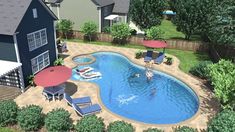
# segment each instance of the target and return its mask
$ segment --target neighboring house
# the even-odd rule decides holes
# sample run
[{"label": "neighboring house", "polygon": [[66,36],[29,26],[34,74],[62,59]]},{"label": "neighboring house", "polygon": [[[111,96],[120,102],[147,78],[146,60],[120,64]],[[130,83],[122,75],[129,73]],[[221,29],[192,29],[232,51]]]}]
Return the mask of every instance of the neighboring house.
[{"label": "neighboring house", "polygon": [[127,23],[128,15],[129,10],[130,0],[44,0],[47,4],[53,11],[57,16],[60,19],[69,19],[75,23],[74,26],[74,30],[80,30],[81,26],[86,22],[89,21],[93,21],[97,24],[99,28],[99,32],[103,31],[105,26],[106,27],[111,25],[114,23],[118,22],[122,22]]},{"label": "neighboring house", "polygon": [[[51,10],[40,0],[0,0],[0,63],[1,67],[0,72],[0,85],[7,85],[19,87],[23,90],[28,83],[27,79],[30,75],[35,74],[46,67],[53,64],[53,63],[57,57],[57,54],[55,40],[55,21],[57,18]],[[8,68],[7,65],[11,65]]]}]

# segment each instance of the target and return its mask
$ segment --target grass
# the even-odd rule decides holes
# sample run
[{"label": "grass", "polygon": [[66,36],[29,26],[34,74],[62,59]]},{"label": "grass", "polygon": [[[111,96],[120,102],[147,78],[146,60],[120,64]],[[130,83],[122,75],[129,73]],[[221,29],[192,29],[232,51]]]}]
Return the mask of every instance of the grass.
[{"label": "grass", "polygon": [[[200,61],[209,60],[210,60],[207,54],[203,53],[196,53],[192,51],[187,51],[172,49],[166,49],[166,53],[176,56],[181,62],[179,68],[186,73],[189,73],[190,68],[194,66],[200,62]],[[120,47],[127,48],[131,48],[145,50],[146,48],[144,46],[140,45],[128,44],[124,45],[120,45],[114,44],[107,42],[96,42],[98,41],[90,42],[84,42],[83,40],[75,39],[71,39],[67,41],[82,43],[89,44],[101,45],[108,46]]]},{"label": "grass", "polygon": [[0,132],[15,132],[15,130],[9,129],[11,128],[4,127],[0,127]]},{"label": "grass", "polygon": [[[160,26],[159,27],[163,32],[164,30],[164,33],[162,37],[162,38],[166,40],[169,39],[184,39],[185,37],[185,35],[183,33],[176,30],[176,26],[169,20],[163,20]],[[192,41],[200,41],[201,39],[199,35],[191,35],[193,36],[189,39]]]}]

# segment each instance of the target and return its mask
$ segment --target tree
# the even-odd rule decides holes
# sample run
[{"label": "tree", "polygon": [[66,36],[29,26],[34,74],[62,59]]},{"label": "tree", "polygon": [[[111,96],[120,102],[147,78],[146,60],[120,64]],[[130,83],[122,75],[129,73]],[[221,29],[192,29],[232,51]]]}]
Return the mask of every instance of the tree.
[{"label": "tree", "polygon": [[218,114],[213,118],[209,121],[208,128],[208,132],[234,132],[235,130],[235,112],[230,110],[225,110],[223,111]]},{"label": "tree", "polygon": [[177,28],[177,30],[183,32],[185,35],[185,39],[189,40],[191,36],[197,32],[199,27],[198,23],[200,14],[201,14],[199,10],[198,12],[199,7],[198,3],[200,3],[200,0],[179,0],[175,2],[175,6],[176,14],[174,23],[176,24]]},{"label": "tree", "polygon": [[212,42],[216,44],[223,44],[227,45],[230,44],[234,44],[235,46],[235,2],[230,0],[226,0],[222,2],[221,2],[216,9],[216,14],[210,17],[209,22],[210,20],[211,24],[209,31],[209,37]]},{"label": "tree", "polygon": [[56,29],[64,34],[62,35],[65,36],[67,40],[68,34],[68,33],[72,31],[74,23],[70,20],[64,19],[60,19],[62,20],[59,20],[56,26]]},{"label": "tree", "polygon": [[167,4],[166,0],[131,0],[130,9],[130,14],[129,12],[132,21],[142,29],[147,29],[153,26],[160,25],[163,18],[163,14],[162,13],[166,8]]},{"label": "tree", "polygon": [[231,61],[227,61],[222,59],[218,63],[209,65],[208,67],[209,69],[209,77],[214,87],[215,96],[218,98],[224,108],[226,108],[235,109],[235,77],[235,66]]},{"label": "tree", "polygon": [[146,35],[148,39],[155,40],[161,39],[163,34],[164,34],[164,32],[156,26],[155,26],[151,27],[151,28],[146,30],[147,35]]},{"label": "tree", "polygon": [[114,24],[111,28],[111,35],[113,36],[114,40],[115,41],[116,41],[120,44],[126,43],[126,39],[131,35],[129,26],[127,24],[123,23],[116,23],[118,24]]},{"label": "tree", "polygon": [[85,22],[81,28],[82,32],[86,35],[84,36],[88,36],[89,37],[89,41],[93,40],[92,39],[92,36],[95,35],[96,31],[97,33],[98,28],[95,22],[89,21],[90,22]]}]

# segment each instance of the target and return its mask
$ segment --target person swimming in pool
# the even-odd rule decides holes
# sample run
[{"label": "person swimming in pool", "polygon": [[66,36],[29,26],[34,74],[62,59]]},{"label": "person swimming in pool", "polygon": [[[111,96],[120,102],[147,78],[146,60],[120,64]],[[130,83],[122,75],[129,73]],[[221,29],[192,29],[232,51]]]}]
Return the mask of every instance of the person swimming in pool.
[{"label": "person swimming in pool", "polygon": [[152,88],[151,91],[150,96],[155,96],[157,91],[156,88]]},{"label": "person swimming in pool", "polygon": [[147,69],[146,72],[147,81],[150,81],[152,79],[153,75],[154,74],[150,71],[152,70]]}]

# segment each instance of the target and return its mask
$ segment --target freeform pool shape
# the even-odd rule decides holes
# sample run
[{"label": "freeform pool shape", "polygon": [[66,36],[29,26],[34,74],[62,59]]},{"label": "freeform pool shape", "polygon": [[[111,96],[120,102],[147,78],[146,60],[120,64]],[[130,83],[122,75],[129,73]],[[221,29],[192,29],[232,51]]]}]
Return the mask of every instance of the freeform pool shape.
[{"label": "freeform pool shape", "polygon": [[77,63],[78,64],[86,64],[91,63],[95,61],[93,56],[83,55],[85,56],[80,56],[73,58],[73,61]]},{"label": "freeform pool shape", "polygon": [[[153,124],[173,124],[181,122],[186,120],[192,117],[197,111],[199,107],[199,100],[197,96],[194,91],[182,82],[173,77],[166,74],[158,71],[154,71],[154,75],[152,80],[148,82],[145,75],[145,68],[132,63],[125,57],[119,54],[110,52],[99,52],[97,53],[91,54],[96,58],[96,62],[89,65],[97,71],[102,72],[102,78],[100,79],[90,80],[90,81],[98,84],[100,88],[100,96],[103,103],[110,111],[126,118],[146,123]],[[80,78],[74,71],[71,79],[76,80]],[[135,76],[136,73],[141,75],[138,77]]]}]

